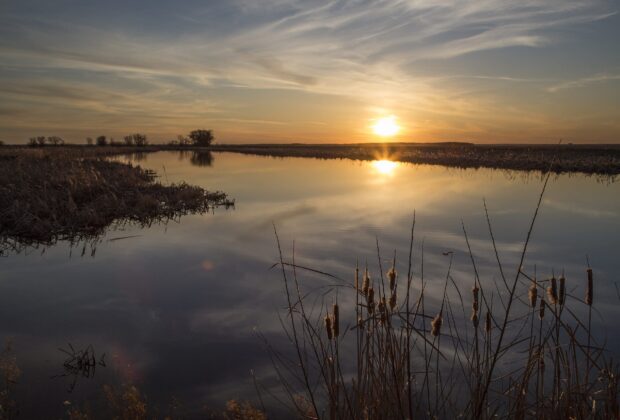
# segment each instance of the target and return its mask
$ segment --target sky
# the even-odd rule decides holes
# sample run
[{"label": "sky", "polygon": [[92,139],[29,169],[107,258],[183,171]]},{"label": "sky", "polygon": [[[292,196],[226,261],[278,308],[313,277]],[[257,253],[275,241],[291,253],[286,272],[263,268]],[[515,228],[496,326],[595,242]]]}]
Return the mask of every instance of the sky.
[{"label": "sky", "polygon": [[[212,128],[219,143],[307,142],[312,143],[337,143],[387,141],[467,141],[481,143],[620,143],[620,2],[603,0],[337,0],[192,0],[188,1],[140,0],[0,0],[0,141],[24,144],[31,135],[61,136],[68,142],[83,143],[85,138],[101,135],[118,138],[134,132],[146,133],[152,142],[163,142],[198,128]],[[401,126],[397,135],[387,138],[377,136],[371,128],[379,119],[390,116]]]}]

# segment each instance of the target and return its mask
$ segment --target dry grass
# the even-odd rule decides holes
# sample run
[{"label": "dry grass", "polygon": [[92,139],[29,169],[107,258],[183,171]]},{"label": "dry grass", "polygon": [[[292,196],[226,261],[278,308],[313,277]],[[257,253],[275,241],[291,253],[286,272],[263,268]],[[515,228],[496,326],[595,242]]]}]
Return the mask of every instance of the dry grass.
[{"label": "dry grass", "polygon": [[[233,204],[223,192],[208,192],[201,188],[184,183],[167,185],[156,182],[155,174],[131,165],[107,160],[89,150],[94,148],[69,148],[60,150],[15,148],[0,151],[0,177],[3,181],[0,185],[0,251],[31,245],[43,244],[49,245],[61,240],[76,241],[98,237],[112,224],[135,223],[144,226],[177,218],[186,214],[205,212],[217,206]],[[112,153],[112,148],[106,148],[105,153]]]},{"label": "dry grass", "polygon": [[[444,278],[427,279],[424,275],[424,250],[416,255],[414,239],[415,218],[412,226],[409,257],[396,275],[397,260],[386,271],[378,242],[376,271],[357,268],[350,281],[294,264],[296,259],[285,261],[278,241],[283,279],[289,308],[282,324],[294,348],[294,358],[268,346],[288,399],[285,405],[294,417],[339,419],[488,418],[533,418],[548,419],[619,418],[619,369],[597,338],[590,333],[595,280],[592,268],[584,269],[583,278],[567,279],[562,274],[559,287],[553,273],[542,281],[523,269],[530,237],[544,195],[545,183],[513,277],[509,277],[499,257],[488,212],[487,220],[500,280],[481,279],[464,225],[463,231],[472,264],[471,279],[456,281],[452,274],[453,253],[446,253],[446,274]],[[322,287],[318,293],[305,292],[298,272],[303,270],[326,276],[337,283],[331,294]],[[430,299],[425,295],[429,281],[441,285],[442,295]],[[330,303],[339,303],[330,311]],[[346,307],[341,302],[355,302]],[[471,294],[462,291],[471,287]]]}]

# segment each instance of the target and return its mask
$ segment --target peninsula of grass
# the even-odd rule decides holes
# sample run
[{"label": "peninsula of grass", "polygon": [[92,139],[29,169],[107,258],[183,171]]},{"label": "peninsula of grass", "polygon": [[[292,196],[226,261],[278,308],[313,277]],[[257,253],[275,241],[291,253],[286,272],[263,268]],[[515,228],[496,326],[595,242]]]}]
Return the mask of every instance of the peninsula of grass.
[{"label": "peninsula of grass", "polygon": [[386,159],[417,164],[428,164],[462,168],[485,168],[547,172],[550,168],[549,163],[554,161],[551,171],[557,173],[578,173],[613,176],[620,174],[620,146],[616,145],[486,145],[467,143],[361,143],[359,144],[267,144],[215,145],[210,147],[210,151],[220,151],[279,157],[304,157],[324,159],[348,159],[368,161]]},{"label": "peninsula of grass", "polygon": [[0,250],[40,244],[50,245],[60,240],[76,241],[97,238],[112,224],[134,223],[145,226],[174,219],[187,214],[202,213],[218,206],[227,206],[233,204],[224,192],[212,192],[184,183],[165,185],[157,181],[155,173],[125,163],[115,162],[103,158],[109,154],[114,154],[111,148],[105,149],[106,153],[96,153],[93,148],[44,148],[38,149],[16,148],[3,148],[0,152],[0,217]]}]

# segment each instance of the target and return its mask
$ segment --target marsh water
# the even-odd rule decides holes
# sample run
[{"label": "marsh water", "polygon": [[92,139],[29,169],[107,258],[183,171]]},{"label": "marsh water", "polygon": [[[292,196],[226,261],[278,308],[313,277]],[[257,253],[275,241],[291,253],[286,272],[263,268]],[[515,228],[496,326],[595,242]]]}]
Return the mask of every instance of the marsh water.
[{"label": "marsh water", "polygon": [[[110,230],[92,249],[59,244],[48,249],[34,249],[0,259],[0,337],[10,339],[21,373],[16,396],[23,418],[60,418],[68,405],[90,400],[95,407],[103,384],[134,383],[146,394],[150,404],[166,412],[171,402],[194,414],[206,406],[220,410],[227,399],[255,399],[256,393],[250,371],[266,389],[276,389],[271,362],[256,332],[260,331],[275,348],[289,348],[276,314],[286,307],[280,270],[270,268],[279,258],[273,229],[276,225],[286,259],[295,251],[295,262],[351,280],[356,262],[367,263],[374,277],[378,271],[377,240],[385,268],[396,252],[397,270],[406,273],[412,218],[415,210],[414,273],[419,276],[423,242],[425,277],[429,280],[429,298],[438,298],[450,254],[453,259],[452,277],[468,291],[472,286],[473,272],[463,233],[464,224],[482,277],[493,288],[500,280],[482,202],[485,198],[504,269],[512,278],[542,186],[541,174],[480,169],[476,170],[380,162],[261,157],[227,153],[206,154],[159,152],[118,158],[158,172],[163,183],[184,181],[213,190],[222,190],[237,201],[234,209],[217,209],[213,213],[187,216],[167,224],[148,227],[127,226]],[[620,337],[615,333],[620,301],[616,284],[620,270],[620,182],[581,175],[552,176],[533,233],[524,270],[542,277],[565,272],[569,291],[578,299],[584,294],[586,255],[595,271],[595,330],[606,337],[610,350],[620,354]],[[88,377],[76,377],[63,366],[70,344],[76,350],[91,345],[97,360],[104,359]],[[300,276],[304,288],[319,290],[334,280],[303,272]]]}]

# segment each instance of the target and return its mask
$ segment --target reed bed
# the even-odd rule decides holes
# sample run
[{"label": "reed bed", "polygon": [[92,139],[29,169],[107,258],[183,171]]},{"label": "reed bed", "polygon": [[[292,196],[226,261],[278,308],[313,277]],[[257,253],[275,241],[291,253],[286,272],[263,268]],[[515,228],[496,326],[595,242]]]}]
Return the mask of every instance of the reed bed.
[{"label": "reed bed", "polygon": [[0,177],[3,181],[0,185],[0,251],[42,244],[50,245],[62,239],[74,242],[98,237],[112,224],[120,225],[130,223],[146,226],[174,219],[187,214],[206,212],[218,206],[235,205],[223,192],[208,192],[201,188],[184,183],[164,185],[156,181],[156,174],[128,164],[108,160],[99,155],[89,155],[86,148],[61,150],[27,149],[4,150],[0,155]]},{"label": "reed bed", "polygon": [[[488,212],[487,220],[500,280],[481,278],[464,225],[463,232],[471,261],[471,277],[465,280],[453,278],[453,253],[446,253],[446,273],[444,277],[428,279],[424,274],[424,251],[415,240],[415,215],[413,220],[408,256],[401,265],[394,255],[387,265],[377,241],[377,260],[374,264],[355,267],[348,280],[295,264],[295,257],[286,261],[276,232],[288,309],[281,324],[292,343],[293,352],[283,352],[268,346],[286,398],[281,401],[293,417],[315,419],[375,419],[528,418],[551,419],[620,418],[618,378],[619,369],[600,340],[592,335],[592,311],[596,302],[594,269],[585,267],[581,278],[556,277],[552,272],[543,278],[525,270],[528,245],[546,186],[545,182],[516,268],[511,277],[499,257]],[[334,286],[313,293],[305,291],[301,278],[305,272],[327,277]],[[427,296],[428,284],[440,285],[441,296]]]},{"label": "reed bed", "polygon": [[[211,151],[221,151],[277,157],[306,157],[324,159],[351,159],[364,161],[386,159],[403,162],[438,165],[460,168],[487,168],[546,172],[550,170],[555,173],[580,173],[596,175],[612,176],[620,174],[620,147],[613,145],[483,145],[467,143],[366,143],[362,144],[258,144],[236,145],[213,145]],[[553,160],[554,164],[550,169],[549,162]]]}]

